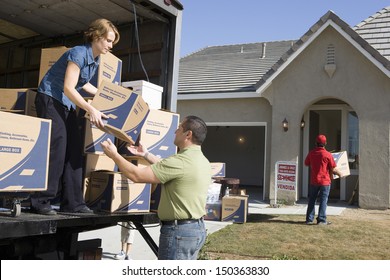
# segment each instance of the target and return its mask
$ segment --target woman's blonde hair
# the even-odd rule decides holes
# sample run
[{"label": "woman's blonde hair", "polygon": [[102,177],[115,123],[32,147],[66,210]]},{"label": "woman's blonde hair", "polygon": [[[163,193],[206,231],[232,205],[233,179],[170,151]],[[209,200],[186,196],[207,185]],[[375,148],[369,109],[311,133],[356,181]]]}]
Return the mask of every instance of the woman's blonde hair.
[{"label": "woman's blonde hair", "polygon": [[115,40],[113,41],[113,45],[114,45],[119,41],[120,37],[120,35],[115,25],[110,21],[106,19],[97,19],[91,23],[89,27],[84,33],[84,37],[86,41],[87,42],[92,43],[95,39],[106,38],[108,33],[108,32],[112,30],[115,34]]}]

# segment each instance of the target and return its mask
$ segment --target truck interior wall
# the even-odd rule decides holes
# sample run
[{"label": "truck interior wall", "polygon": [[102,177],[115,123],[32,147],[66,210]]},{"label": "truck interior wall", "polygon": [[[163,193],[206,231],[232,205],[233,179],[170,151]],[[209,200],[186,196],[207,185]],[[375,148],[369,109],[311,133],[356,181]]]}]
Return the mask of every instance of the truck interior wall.
[{"label": "truck interior wall", "polygon": [[[169,29],[168,24],[164,24],[154,21],[146,21],[142,23],[138,23],[138,32],[141,56],[144,68],[142,66],[138,52],[135,34],[135,24],[133,23],[118,27],[121,37],[120,41],[113,49],[113,54],[122,59],[122,81],[139,80],[149,80],[149,82],[159,85],[165,88],[167,81],[166,69],[167,65],[168,47],[167,41]],[[58,46],[63,46],[72,47],[83,43],[83,38],[82,34],[76,34],[71,36],[58,38],[48,38],[36,37],[21,41],[0,45],[0,88],[36,88],[38,84],[41,49]],[[147,76],[143,69],[146,69]]]}]

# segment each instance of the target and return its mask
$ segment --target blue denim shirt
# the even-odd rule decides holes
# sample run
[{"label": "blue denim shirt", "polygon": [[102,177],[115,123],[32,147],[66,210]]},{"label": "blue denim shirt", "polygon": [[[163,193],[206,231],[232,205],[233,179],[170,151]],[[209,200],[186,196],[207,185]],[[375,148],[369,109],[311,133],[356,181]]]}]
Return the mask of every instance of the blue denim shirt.
[{"label": "blue denim shirt", "polygon": [[75,109],[76,105],[64,94],[64,79],[68,61],[71,61],[78,65],[80,72],[79,78],[76,86],[76,90],[79,91],[83,86],[89,82],[94,75],[99,65],[99,55],[95,60],[93,57],[92,48],[90,44],[85,44],[87,45],[77,46],[72,48],[64,53],[58,60],[49,70],[43,78],[38,88],[38,92],[45,94],[54,98],[57,100],[69,109]]}]

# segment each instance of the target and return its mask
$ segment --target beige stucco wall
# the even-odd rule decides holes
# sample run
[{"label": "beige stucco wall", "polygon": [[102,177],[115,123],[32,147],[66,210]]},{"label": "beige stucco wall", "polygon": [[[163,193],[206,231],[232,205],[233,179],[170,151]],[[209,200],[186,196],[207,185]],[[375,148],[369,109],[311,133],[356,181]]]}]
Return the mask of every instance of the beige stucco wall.
[{"label": "beige stucco wall", "polygon": [[[365,208],[389,208],[389,137],[390,79],[386,76],[343,37],[330,26],[278,75],[264,94],[272,104],[272,122],[271,151],[270,198],[272,199],[274,180],[274,164],[280,160],[295,160],[302,161],[299,157],[300,139],[300,131],[298,126],[302,116],[309,106],[319,100],[327,98],[337,98],[349,104],[357,113],[359,120],[360,163],[359,176],[359,206]],[[329,78],[324,69],[326,62],[328,44],[333,44],[335,48],[336,60],[336,71],[333,78]],[[285,133],[281,128],[281,122],[286,117],[290,124],[290,129]]]},{"label": "beige stucco wall", "polygon": [[[385,209],[390,207],[390,111],[390,79],[367,58],[332,27],[329,27],[317,38],[284,69],[273,79],[272,83],[263,93],[263,98],[238,99],[198,100],[178,100],[177,110],[182,116],[193,114],[200,116],[207,122],[267,122],[267,147],[266,176],[264,184],[265,198],[274,200],[274,190],[275,162],[280,161],[296,161],[302,165],[302,157],[300,153],[300,142],[301,132],[299,127],[302,116],[312,104],[320,100],[331,98],[339,99],[347,103],[357,113],[359,120],[359,155],[360,159],[359,176],[359,206],[363,208]],[[327,56],[327,49],[329,44],[333,44],[335,48],[335,56],[336,72],[331,79],[324,70]],[[289,123],[289,130],[285,133],[280,125],[285,117]],[[287,199],[295,200],[295,195],[291,196],[287,195]]]},{"label": "beige stucco wall", "polygon": [[196,100],[178,100],[177,112],[183,117],[190,114],[199,116],[207,122],[268,122],[271,117],[271,107],[268,101],[263,98],[246,98],[242,99],[218,99]]}]

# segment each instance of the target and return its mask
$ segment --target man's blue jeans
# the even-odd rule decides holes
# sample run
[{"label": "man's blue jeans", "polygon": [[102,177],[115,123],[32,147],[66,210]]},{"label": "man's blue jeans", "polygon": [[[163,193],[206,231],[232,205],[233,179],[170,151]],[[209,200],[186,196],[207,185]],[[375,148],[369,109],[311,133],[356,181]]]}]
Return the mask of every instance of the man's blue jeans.
[{"label": "man's blue jeans", "polygon": [[317,223],[324,222],[327,220],[326,213],[327,204],[330,191],[330,185],[320,186],[318,186],[310,185],[309,190],[309,200],[307,208],[306,217],[306,223],[311,222],[313,222],[315,214],[315,204],[318,196],[319,200],[319,208],[317,220]]},{"label": "man's blue jeans", "polygon": [[206,232],[205,225],[203,219],[201,219],[197,222],[187,224],[173,225],[162,225],[160,231],[159,243],[158,258],[160,260],[196,260],[199,252],[205,242],[206,236]]}]

